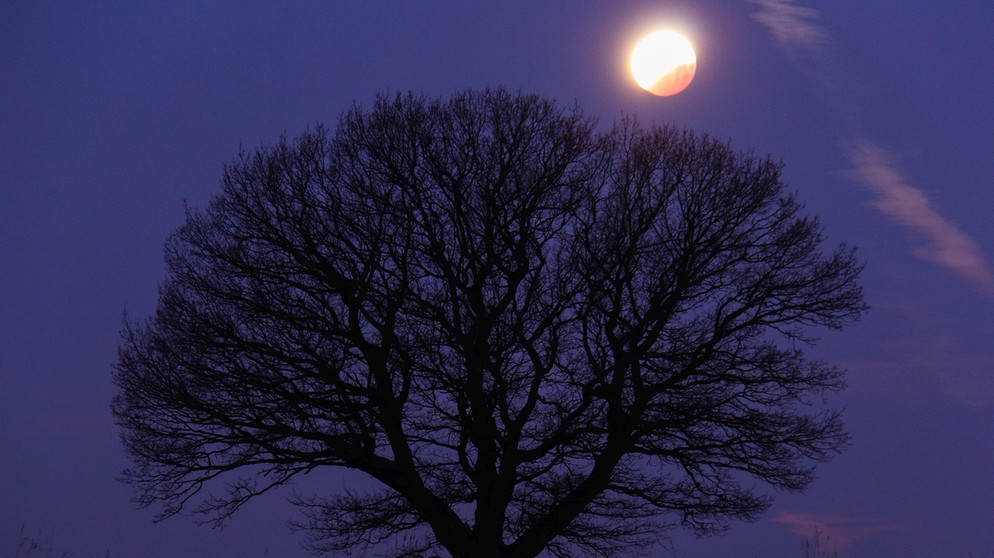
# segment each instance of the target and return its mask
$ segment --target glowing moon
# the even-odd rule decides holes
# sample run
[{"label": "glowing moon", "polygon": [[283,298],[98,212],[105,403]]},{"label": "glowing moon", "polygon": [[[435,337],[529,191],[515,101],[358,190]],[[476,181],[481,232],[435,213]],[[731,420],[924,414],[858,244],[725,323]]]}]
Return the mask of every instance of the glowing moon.
[{"label": "glowing moon", "polygon": [[658,96],[671,96],[683,91],[691,82],[696,71],[696,54],[690,42],[683,36],[673,31],[666,30],[653,33],[641,40],[631,54],[631,72],[637,84],[648,92]]}]

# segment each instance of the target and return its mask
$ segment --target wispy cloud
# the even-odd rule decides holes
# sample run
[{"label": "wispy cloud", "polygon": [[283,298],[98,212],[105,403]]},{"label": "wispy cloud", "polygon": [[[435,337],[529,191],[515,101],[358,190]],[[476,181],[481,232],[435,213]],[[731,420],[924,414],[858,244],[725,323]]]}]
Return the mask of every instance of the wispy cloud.
[{"label": "wispy cloud", "polygon": [[[978,288],[983,295],[994,296],[994,269],[986,259],[979,245],[953,222],[940,214],[922,190],[913,185],[903,175],[883,148],[853,133],[845,143],[848,147],[847,157],[854,168],[847,173],[871,190],[876,196],[871,205],[894,222],[923,238],[923,244],[914,249],[914,253],[925,260],[948,269]],[[814,9],[797,5],[794,0],[746,0],[759,8],[752,15],[757,22],[768,28],[778,43],[792,55],[805,55],[796,60],[806,74],[824,87],[835,88],[835,80],[812,60],[822,53],[821,47],[830,41],[829,33],[816,22],[821,13]],[[826,98],[843,119],[856,129],[856,113],[841,101],[844,96],[834,91]]]},{"label": "wispy cloud", "polygon": [[836,552],[843,551],[850,546],[857,540],[866,538],[882,533],[906,529],[910,526],[904,522],[856,518],[827,514],[819,514],[799,512],[785,512],[772,519],[789,527],[793,533],[806,538],[814,539],[821,548],[816,550],[827,552]]},{"label": "wispy cloud", "polygon": [[814,9],[795,5],[793,0],[749,0],[760,7],[760,11],[753,13],[754,20],[767,27],[772,33],[775,39],[784,47],[812,47],[821,45],[828,41],[828,36],[824,29],[813,22],[821,13]]},{"label": "wispy cloud", "polygon": [[986,294],[994,296],[994,275],[978,244],[953,223],[938,213],[924,193],[910,184],[898,169],[884,149],[864,139],[855,139],[848,150],[848,157],[854,168],[844,174],[853,178],[871,190],[876,196],[871,205],[896,223],[918,234],[924,239],[924,243],[916,248],[914,253],[921,258],[951,270],[964,279],[976,285]]},{"label": "wispy cloud", "polygon": [[976,408],[982,408],[994,406],[994,385],[991,381],[988,371],[994,369],[994,362],[988,361],[977,362],[977,367],[972,367],[968,369],[955,371],[943,370],[940,376],[941,385],[944,392],[956,400],[968,406]]}]

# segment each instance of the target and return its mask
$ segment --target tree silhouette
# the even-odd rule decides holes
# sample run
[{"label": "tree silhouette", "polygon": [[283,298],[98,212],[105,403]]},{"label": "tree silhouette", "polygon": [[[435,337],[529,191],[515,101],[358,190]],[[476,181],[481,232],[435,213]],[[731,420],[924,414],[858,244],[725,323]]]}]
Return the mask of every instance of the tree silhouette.
[{"label": "tree silhouette", "polygon": [[[317,468],[340,467],[363,472],[381,488],[298,499],[311,548],[319,553],[363,549],[393,556],[418,556],[443,549],[455,557],[610,555],[638,551],[678,523],[704,535],[724,528],[729,520],[756,518],[771,501],[754,483],[794,491],[809,484],[814,463],[830,458],[847,443],[838,414],[816,398],[843,385],[842,372],[801,353],[815,329],[844,327],[863,311],[858,262],[846,246],[824,254],[820,227],[783,188],[780,164],[745,154],[703,135],[667,127],[643,128],[628,117],[603,134],[580,112],[542,98],[498,90],[469,91],[441,101],[415,96],[380,97],[369,112],[357,107],[343,115],[333,135],[320,128],[290,142],[238,156],[224,171],[223,190],[203,212],[193,210],[165,247],[168,272],[153,318],[127,322],[114,380],[121,390],[112,405],[134,466],[124,474],[144,505],[161,503],[163,517],[191,508],[221,522],[253,497]],[[206,487],[226,483],[227,492],[191,504]]]}]

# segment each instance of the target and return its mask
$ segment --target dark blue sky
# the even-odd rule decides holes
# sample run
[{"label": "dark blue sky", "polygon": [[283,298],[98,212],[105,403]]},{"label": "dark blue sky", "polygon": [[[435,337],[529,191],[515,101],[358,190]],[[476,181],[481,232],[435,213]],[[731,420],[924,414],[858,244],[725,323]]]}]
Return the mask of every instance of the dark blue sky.
[{"label": "dark blue sky", "polygon": [[[0,419],[0,556],[15,554],[22,524],[29,535],[50,537],[52,549],[76,556],[305,556],[284,525],[295,513],[278,492],[251,504],[220,532],[179,517],[156,525],[114,478],[127,463],[110,416],[111,374],[124,310],[137,317],[151,313],[163,274],[162,241],[183,222],[184,204],[202,206],[218,188],[221,166],[243,146],[250,149],[335,119],[354,102],[369,105],[377,92],[413,90],[440,97],[465,88],[498,85],[580,104],[606,126],[622,113],[636,113],[643,122],[672,122],[729,139],[735,147],[784,159],[789,185],[825,224],[831,240],[859,246],[870,313],[855,329],[825,337],[814,353],[848,367],[850,388],[833,402],[844,407],[855,444],[837,460],[820,468],[820,479],[804,494],[783,495],[760,522],[735,525],[725,537],[700,541],[674,533],[676,557],[801,557],[804,537],[818,527],[841,558],[994,556],[994,163],[994,5],[987,0],[898,0],[822,2],[777,0],[605,1],[595,2],[352,2],[96,3],[76,7],[14,0],[0,8]],[[640,91],[627,74],[626,57],[642,33],[661,27],[681,28],[698,47],[696,80],[678,97],[657,98]],[[337,490],[350,480],[330,471],[308,481],[304,489]]]}]

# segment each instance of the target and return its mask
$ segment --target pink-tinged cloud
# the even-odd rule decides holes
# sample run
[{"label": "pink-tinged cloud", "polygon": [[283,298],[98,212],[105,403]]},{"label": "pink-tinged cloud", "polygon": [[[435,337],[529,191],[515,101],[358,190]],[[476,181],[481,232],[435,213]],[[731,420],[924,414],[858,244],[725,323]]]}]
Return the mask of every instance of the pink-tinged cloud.
[{"label": "pink-tinged cloud", "polygon": [[955,372],[944,370],[940,375],[940,380],[943,391],[952,398],[970,407],[980,408],[994,406],[994,384],[989,371],[994,369],[994,362],[979,362],[977,367]]},{"label": "pink-tinged cloud", "polygon": [[814,549],[818,554],[843,551],[853,544],[856,540],[863,539],[882,533],[906,529],[910,526],[904,522],[854,518],[836,515],[798,512],[784,512],[772,520],[788,526],[793,533],[811,540],[818,547]]},{"label": "pink-tinged cloud", "polygon": [[[949,269],[978,288],[985,295],[994,297],[994,272],[975,241],[934,209],[930,201],[923,192],[909,183],[890,160],[885,151],[872,143],[859,138],[853,138],[847,155],[855,168],[847,173],[875,193],[873,206],[898,224],[922,236],[925,242],[915,250],[915,254],[923,259]],[[820,14],[817,10],[796,5],[793,0],[747,0],[761,8],[752,15],[754,19],[769,29],[780,45],[790,51],[809,51],[829,41],[828,32],[814,22]],[[812,68],[804,67],[811,77],[822,83],[832,83],[822,73]],[[842,117],[851,121],[855,116],[847,106],[836,106]]]},{"label": "pink-tinged cloud", "polygon": [[819,16],[818,10],[795,5],[793,0],[750,0],[750,2],[759,6],[760,10],[752,15],[754,20],[768,28],[772,33],[775,39],[784,47],[812,47],[821,45],[827,41],[828,35],[822,28],[811,21]]},{"label": "pink-tinged cloud", "polygon": [[910,184],[893,163],[883,149],[865,140],[854,140],[847,154],[854,168],[844,174],[853,178],[871,190],[876,196],[871,205],[898,224],[922,236],[925,243],[915,249],[915,254],[921,258],[951,270],[965,280],[975,285],[985,294],[994,296],[994,273],[977,243],[954,224],[938,213],[924,193]]}]

